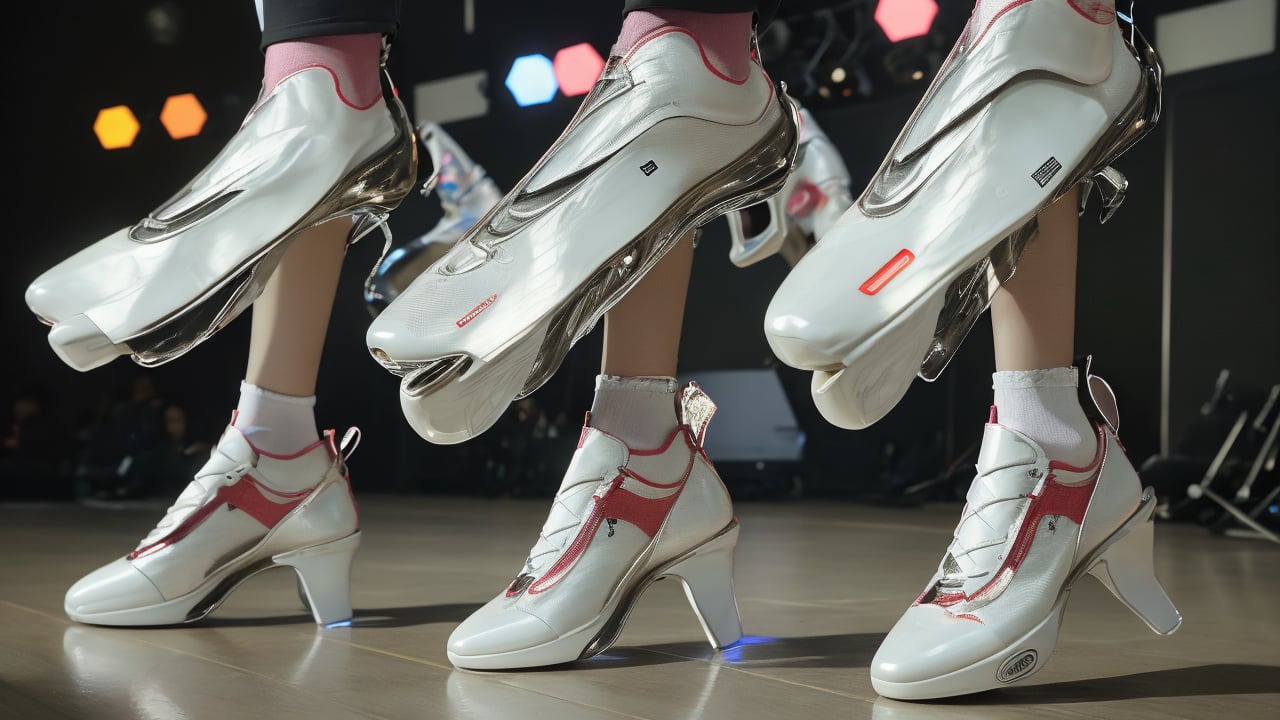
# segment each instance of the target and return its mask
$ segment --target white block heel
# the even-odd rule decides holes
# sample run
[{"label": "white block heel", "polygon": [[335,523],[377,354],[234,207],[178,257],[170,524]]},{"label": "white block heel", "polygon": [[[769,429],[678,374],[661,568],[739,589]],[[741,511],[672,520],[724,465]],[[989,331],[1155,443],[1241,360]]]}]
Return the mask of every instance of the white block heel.
[{"label": "white block heel", "polygon": [[347,622],[353,617],[350,588],[350,571],[354,554],[360,543],[360,531],[339,540],[277,555],[271,559],[277,564],[293,567],[298,575],[306,601],[318,625],[331,626]]},{"label": "white block heel", "polygon": [[1172,634],[1182,624],[1182,617],[1155,576],[1153,564],[1153,535],[1154,523],[1150,516],[1156,504],[1150,501],[1142,512],[1147,516],[1139,519],[1128,533],[1108,548],[1088,572],[1095,577],[1136,614],[1155,632],[1162,635]]},{"label": "white block heel", "polygon": [[711,541],[671,567],[665,575],[680,577],[688,598],[712,646],[717,649],[723,649],[740,640],[743,634],[733,581],[733,554],[739,532],[736,522],[731,529]]}]

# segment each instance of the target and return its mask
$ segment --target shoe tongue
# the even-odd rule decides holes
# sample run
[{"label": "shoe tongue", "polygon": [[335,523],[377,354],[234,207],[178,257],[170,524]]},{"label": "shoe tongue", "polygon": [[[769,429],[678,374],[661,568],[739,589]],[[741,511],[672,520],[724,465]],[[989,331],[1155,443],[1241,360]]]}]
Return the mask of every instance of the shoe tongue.
[{"label": "shoe tongue", "polygon": [[567,469],[558,492],[562,493],[576,485],[586,482],[597,483],[602,479],[611,479],[619,469],[628,463],[628,449],[622,441],[607,433],[588,426],[584,428],[581,441]]},{"label": "shoe tongue", "polygon": [[[972,551],[954,559],[967,575],[977,569],[993,570],[999,563],[1005,542],[1024,510],[1027,500],[1017,500],[1034,491],[1043,478],[1043,469],[1036,471],[1035,467],[1044,465],[1043,455],[1031,441],[1022,434],[998,424],[990,423],[986,428],[976,468],[977,474],[966,495],[966,513],[972,512],[977,514],[965,519],[956,530],[954,554],[965,548]],[[976,578],[984,583],[991,578]]]}]

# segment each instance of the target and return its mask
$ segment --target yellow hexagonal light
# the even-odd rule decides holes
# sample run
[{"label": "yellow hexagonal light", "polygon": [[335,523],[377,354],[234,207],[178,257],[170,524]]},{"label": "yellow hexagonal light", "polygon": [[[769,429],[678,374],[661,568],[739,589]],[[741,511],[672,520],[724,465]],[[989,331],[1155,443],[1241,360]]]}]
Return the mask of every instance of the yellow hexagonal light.
[{"label": "yellow hexagonal light", "polygon": [[120,105],[100,110],[93,126],[94,132],[104,149],[117,149],[131,146],[138,133],[140,126],[130,108],[124,105]]},{"label": "yellow hexagonal light", "polygon": [[168,97],[160,114],[160,119],[172,139],[180,139],[194,137],[200,133],[207,119],[207,114],[199,101],[192,92]]}]

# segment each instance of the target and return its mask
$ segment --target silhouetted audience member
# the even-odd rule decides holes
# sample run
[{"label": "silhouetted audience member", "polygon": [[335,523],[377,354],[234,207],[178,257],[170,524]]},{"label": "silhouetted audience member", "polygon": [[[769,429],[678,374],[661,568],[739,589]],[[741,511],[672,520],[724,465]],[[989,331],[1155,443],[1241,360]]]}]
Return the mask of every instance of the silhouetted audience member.
[{"label": "silhouetted audience member", "polygon": [[59,500],[72,499],[71,485],[68,480],[68,468],[74,440],[53,411],[51,394],[44,385],[33,383],[22,388],[15,394],[5,418],[3,440],[0,444],[0,497],[7,499],[26,499]]}]

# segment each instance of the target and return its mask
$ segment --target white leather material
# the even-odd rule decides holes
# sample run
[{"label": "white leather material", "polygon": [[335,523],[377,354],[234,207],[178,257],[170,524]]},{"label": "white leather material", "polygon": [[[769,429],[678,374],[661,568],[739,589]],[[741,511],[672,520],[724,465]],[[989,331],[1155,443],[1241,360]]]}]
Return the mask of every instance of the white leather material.
[{"label": "white leather material", "polygon": [[[1098,452],[1089,468],[1073,468],[1054,463],[1032,439],[1001,425],[988,424],[980,452],[976,476],[953,541],[925,591],[895,625],[873,658],[871,674],[878,690],[893,697],[918,699],[981,691],[1024,676],[1043,665],[1052,651],[1069,584],[1097,561],[1096,551],[1122,531],[1136,509],[1141,491],[1133,469],[1109,430],[1098,428]],[[1025,674],[1002,678],[1005,660],[1028,650],[1036,651],[1036,660]],[[1023,524],[1036,522],[1030,544],[1018,547]],[[1082,510],[1084,521],[1080,525],[1072,518]],[[1019,564],[1012,559],[1025,550]]]},{"label": "white leather material", "polygon": [[[128,613],[128,621],[118,624],[166,624],[185,621],[187,612],[206,597],[223,578],[262,564],[271,565],[271,556],[349,537],[358,530],[357,514],[342,458],[334,454],[328,442],[321,442],[296,458],[279,458],[258,454],[237,429],[229,425],[210,459],[159,524],[139,545],[133,556],[118,559],[75,584],[66,596],[67,611],[74,619],[111,625],[121,618],[97,617],[96,613]],[[279,520],[270,528],[258,513],[269,512],[271,503],[282,505]],[[234,488],[239,494],[223,496]],[[146,614],[155,605],[154,617]]]},{"label": "white leather material", "polygon": [[[51,321],[61,321],[82,312],[114,342],[120,342],[201,296],[303,219],[329,194],[346,189],[337,187],[345,176],[388,147],[398,132],[384,103],[365,109],[352,108],[339,98],[332,74],[325,68],[311,68],[284,79],[251,110],[238,133],[191,183],[139,224],[154,226],[155,241],[139,242],[130,239],[131,228],[124,228],[79,252],[40,276],[27,290],[27,301],[33,312]],[[212,206],[234,194],[232,199],[192,225],[181,215],[202,205]],[[182,230],[166,238],[160,229],[166,225]]]},{"label": "white leather material", "polygon": [[[509,346],[515,337],[560,306],[587,278],[719,168],[726,167],[777,129],[782,111],[765,72],[753,63],[751,76],[742,86],[724,81],[708,70],[692,38],[675,31],[649,40],[624,61],[628,81],[619,80],[590,114],[577,119],[530,173],[527,185],[517,186],[498,207],[454,248],[414,282],[369,326],[367,342],[398,362],[421,361],[462,353],[484,362]],[[541,192],[553,181],[567,182],[572,172],[602,162],[583,182],[559,195]],[[525,200],[548,194],[555,199]],[[649,175],[640,168],[653,165]]]},{"label": "white leather material", "polygon": [[70,613],[80,614],[110,612],[157,604],[167,600],[146,576],[125,558],[120,558],[82,577],[67,591],[64,605]]},{"label": "white leather material", "polygon": [[[512,655],[511,665],[490,664],[485,667],[515,666],[573,661],[621,603],[660,566],[704,544],[730,525],[733,516],[729,495],[718,476],[682,426],[661,452],[636,453],[615,437],[589,427],[567,471],[541,535],[509,593],[505,590],[455,628],[449,640],[449,652],[456,665],[469,666],[469,658]],[[679,494],[664,517],[651,515],[654,504]],[[563,641],[569,645],[552,650],[541,647]],[[642,526],[654,521],[653,536]]]},{"label": "white leather material", "polygon": [[1082,15],[1060,0],[1011,3],[987,27],[965,31],[978,44],[967,48],[963,38],[863,195],[795,266],[773,297],[763,324],[772,349],[789,366],[815,371],[815,400],[824,417],[840,427],[864,428],[889,413],[910,386],[933,339],[949,285],[1079,179],[1115,136],[1117,122],[1132,122],[1133,103],[1147,92],[1142,70],[1113,19],[1103,25]]}]

